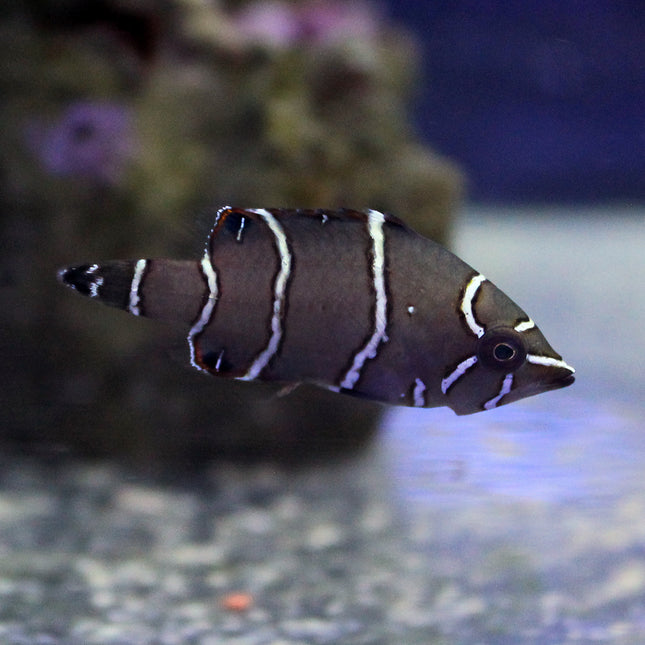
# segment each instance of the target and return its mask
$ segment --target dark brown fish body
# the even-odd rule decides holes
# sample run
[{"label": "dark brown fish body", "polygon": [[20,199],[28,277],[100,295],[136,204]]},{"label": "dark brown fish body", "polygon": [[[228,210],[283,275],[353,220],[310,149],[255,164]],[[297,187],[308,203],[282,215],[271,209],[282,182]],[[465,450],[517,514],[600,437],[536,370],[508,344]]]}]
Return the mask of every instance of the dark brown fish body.
[{"label": "dark brown fish body", "polygon": [[219,210],[202,259],[193,261],[157,260],[120,261],[74,267],[59,272],[62,281],[80,292],[138,315],[186,324],[191,362],[196,368],[220,376],[291,383],[310,382],[392,404],[434,407],[448,405],[459,414],[468,414],[572,383],[573,371],[550,346],[527,315],[491,283],[446,249],[408,229],[399,219],[375,211],[251,209],[227,208]]}]

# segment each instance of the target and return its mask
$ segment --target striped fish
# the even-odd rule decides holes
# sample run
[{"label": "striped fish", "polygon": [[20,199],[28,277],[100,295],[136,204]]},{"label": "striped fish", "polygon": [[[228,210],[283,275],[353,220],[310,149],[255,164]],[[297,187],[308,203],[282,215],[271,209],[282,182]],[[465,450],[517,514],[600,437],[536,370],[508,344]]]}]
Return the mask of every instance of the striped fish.
[{"label": "striped fish", "polygon": [[399,219],[377,211],[260,209],[222,208],[218,211],[202,257],[196,260],[145,259],[76,265],[59,272],[60,281],[81,293],[139,316],[185,324],[191,364],[200,371],[224,377],[291,383],[308,382],[390,404],[424,407],[449,406],[458,414],[470,414],[573,383],[574,370],[551,347],[533,321],[497,287],[446,249],[411,230]]}]

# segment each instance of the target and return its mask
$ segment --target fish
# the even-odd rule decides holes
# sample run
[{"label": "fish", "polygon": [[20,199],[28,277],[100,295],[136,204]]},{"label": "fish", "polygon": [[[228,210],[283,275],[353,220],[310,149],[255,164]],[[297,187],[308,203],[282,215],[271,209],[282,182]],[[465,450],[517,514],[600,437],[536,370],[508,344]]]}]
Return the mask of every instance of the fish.
[{"label": "fish", "polygon": [[207,374],[246,381],[261,380],[289,386],[306,383],[388,404],[416,407],[448,406],[458,415],[472,414],[573,384],[575,370],[553,349],[532,319],[494,284],[441,245],[415,232],[397,217],[376,210],[256,208],[224,207],[218,209],[202,256],[191,260],[161,259],[120,260],[71,266],[58,271],[59,281],[84,295],[137,316],[181,324],[185,328],[190,365]]}]

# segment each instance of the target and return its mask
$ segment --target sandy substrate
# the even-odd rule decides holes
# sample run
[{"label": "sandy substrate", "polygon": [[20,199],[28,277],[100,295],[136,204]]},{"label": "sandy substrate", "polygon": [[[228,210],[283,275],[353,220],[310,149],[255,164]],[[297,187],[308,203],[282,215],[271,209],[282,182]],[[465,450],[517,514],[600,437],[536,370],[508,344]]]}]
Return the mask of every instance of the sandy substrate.
[{"label": "sandy substrate", "polygon": [[182,644],[287,645],[300,644],[514,644],[607,643],[631,645],[645,642],[645,409],[641,358],[645,349],[645,300],[638,293],[645,273],[643,211],[527,213],[471,212],[457,239],[461,255],[493,280],[529,311],[555,347],[579,370],[575,386],[482,414],[459,419],[449,411],[391,410],[375,445],[358,459],[297,472],[261,467],[210,466],[195,473],[149,477],[123,465],[62,460],[54,464],[27,458],[3,458],[0,469],[0,642],[15,644]]}]

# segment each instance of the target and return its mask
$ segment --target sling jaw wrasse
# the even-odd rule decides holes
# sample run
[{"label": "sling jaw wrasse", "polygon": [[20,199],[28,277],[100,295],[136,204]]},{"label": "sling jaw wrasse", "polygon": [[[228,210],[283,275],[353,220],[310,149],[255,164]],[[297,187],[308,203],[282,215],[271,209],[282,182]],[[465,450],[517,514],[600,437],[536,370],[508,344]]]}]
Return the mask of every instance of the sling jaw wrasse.
[{"label": "sling jaw wrasse", "polygon": [[202,371],[224,377],[292,383],[306,382],[390,404],[423,407],[448,406],[458,414],[470,414],[573,383],[574,371],[551,347],[528,315],[487,279],[440,245],[415,233],[396,217],[375,211],[334,210],[248,209],[225,207],[218,211],[202,257],[196,260],[145,259],[86,264],[60,270],[59,280],[81,293],[139,316],[185,324],[191,365]]}]

